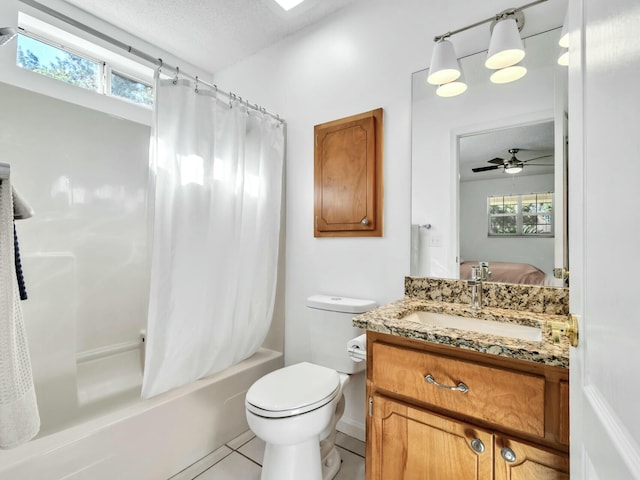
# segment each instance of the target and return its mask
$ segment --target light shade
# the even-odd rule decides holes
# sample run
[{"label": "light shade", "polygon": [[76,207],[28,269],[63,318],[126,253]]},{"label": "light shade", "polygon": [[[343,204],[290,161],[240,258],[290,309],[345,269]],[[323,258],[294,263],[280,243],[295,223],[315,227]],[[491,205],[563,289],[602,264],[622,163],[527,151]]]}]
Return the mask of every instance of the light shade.
[{"label": "light shade", "polygon": [[521,63],[501,69],[497,70],[490,76],[490,80],[492,83],[501,84],[509,83],[517,80],[525,76],[527,72],[526,66],[521,62]]},{"label": "light shade", "polygon": [[448,83],[458,79],[461,75],[461,70],[455,52],[453,44],[449,41],[445,39],[435,43],[432,56],[427,82],[433,85],[440,85]]},{"label": "light shade", "polygon": [[485,66],[490,69],[500,69],[514,65],[520,62],[525,56],[525,52],[516,21],[513,17],[508,17],[497,22],[493,29],[486,61]]},{"label": "light shade", "polygon": [[462,77],[457,79],[457,80],[440,85],[436,90],[436,94],[441,97],[451,97],[459,95],[465,92],[468,87],[466,83]]},{"label": "light shade", "polygon": [[569,42],[568,19],[568,8],[567,10],[562,29],[560,38],[558,42],[559,45],[564,48],[569,48]]},{"label": "light shade", "polygon": [[505,164],[505,172],[511,174],[515,174],[521,172],[523,168],[520,164],[515,164],[511,165],[507,164],[506,166]]},{"label": "light shade", "polygon": [[568,51],[564,51],[560,56],[557,61],[558,64],[562,66],[568,66],[569,62],[569,51],[567,50]]}]

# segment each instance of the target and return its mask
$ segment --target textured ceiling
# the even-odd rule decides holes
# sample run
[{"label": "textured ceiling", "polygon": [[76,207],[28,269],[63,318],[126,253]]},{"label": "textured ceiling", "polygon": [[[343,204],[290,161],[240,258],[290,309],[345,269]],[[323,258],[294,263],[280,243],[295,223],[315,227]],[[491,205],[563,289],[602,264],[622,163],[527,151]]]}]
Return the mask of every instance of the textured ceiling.
[{"label": "textured ceiling", "polygon": [[237,62],[297,31],[314,23],[356,0],[307,0],[287,13],[271,0],[66,0],[64,1],[132,34],[192,64],[212,73]]}]

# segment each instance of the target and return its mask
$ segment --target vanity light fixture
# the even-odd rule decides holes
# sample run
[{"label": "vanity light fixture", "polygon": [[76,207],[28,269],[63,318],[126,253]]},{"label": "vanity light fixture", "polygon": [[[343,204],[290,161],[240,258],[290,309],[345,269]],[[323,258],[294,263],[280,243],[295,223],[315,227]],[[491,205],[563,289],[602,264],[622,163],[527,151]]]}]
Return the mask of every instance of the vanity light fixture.
[{"label": "vanity light fixture", "polygon": [[526,54],[520,34],[524,24],[524,15],[523,10],[549,0],[537,0],[519,7],[507,9],[489,18],[435,37],[435,42],[427,82],[438,86],[436,93],[440,96],[446,97],[458,95],[464,92],[467,88],[459,61],[456,57],[454,48],[449,38],[456,34],[490,22],[491,36],[485,67],[494,71],[489,78],[494,83],[499,84],[512,82],[521,78],[528,72],[523,60]]},{"label": "vanity light fixture", "polygon": [[467,90],[467,85],[464,79],[460,63],[456,56],[454,46],[447,38],[450,34],[446,34],[436,38],[429,71],[427,82],[433,85],[437,85],[436,94],[442,97],[451,97],[459,95],[463,93]]},{"label": "vanity light fixture", "polygon": [[459,95],[465,92],[468,87],[464,80],[462,76],[455,80],[438,86],[436,90],[436,95],[443,97],[451,97]]},{"label": "vanity light fixture", "polygon": [[557,61],[558,64],[562,66],[568,66],[569,60],[569,51],[568,53],[569,45],[568,17],[568,7],[567,10],[564,21],[561,33],[561,36],[558,42],[562,52]]},{"label": "vanity light fixture", "polygon": [[490,81],[493,83],[500,84],[509,83],[517,80],[525,76],[527,72],[527,68],[522,60],[520,63],[500,69],[496,70],[490,77]]},{"label": "vanity light fixture", "polygon": [[569,62],[569,52],[570,51],[566,50],[560,55],[557,61],[558,64],[562,66],[568,66]]},{"label": "vanity light fixture", "polygon": [[520,35],[520,31],[524,25],[524,14],[520,10],[511,9],[500,13],[496,17],[495,23],[492,22],[492,33],[487,58],[485,62],[485,67],[495,70],[512,66],[518,63],[525,57],[526,53]]},{"label": "vanity light fixture", "polygon": [[461,75],[462,71],[458,60],[456,56],[454,46],[447,38],[443,36],[436,40],[433,51],[430,65],[429,74],[427,78],[428,83],[435,85],[442,85],[458,79]]}]

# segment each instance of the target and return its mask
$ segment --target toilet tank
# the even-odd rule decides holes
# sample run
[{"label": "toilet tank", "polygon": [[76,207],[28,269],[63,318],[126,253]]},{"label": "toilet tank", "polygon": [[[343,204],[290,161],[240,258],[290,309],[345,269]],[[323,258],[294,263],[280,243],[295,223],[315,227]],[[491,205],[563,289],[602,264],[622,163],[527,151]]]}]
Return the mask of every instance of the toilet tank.
[{"label": "toilet tank", "polygon": [[339,296],[313,295],[307,299],[311,355],[313,363],[331,368],[343,373],[356,373],[363,370],[366,362],[354,362],[347,353],[347,341],[362,334],[365,331],[352,325],[352,318],[358,314],[365,312],[378,306],[375,301],[343,297]]}]

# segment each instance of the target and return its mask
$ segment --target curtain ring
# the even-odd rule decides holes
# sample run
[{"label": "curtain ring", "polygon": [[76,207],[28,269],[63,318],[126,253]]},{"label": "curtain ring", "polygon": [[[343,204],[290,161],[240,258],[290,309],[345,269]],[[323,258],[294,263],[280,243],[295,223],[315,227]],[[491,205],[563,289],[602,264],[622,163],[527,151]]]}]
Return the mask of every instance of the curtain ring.
[{"label": "curtain ring", "polygon": [[161,70],[163,66],[163,62],[162,58],[158,58],[159,63],[158,70],[158,71],[162,71]]},{"label": "curtain ring", "polygon": [[176,72],[172,83],[174,84],[172,85],[177,85],[179,72],[179,67],[176,67]]},{"label": "curtain ring", "polygon": [[198,88],[199,79],[197,75],[195,78],[195,93],[198,93],[199,89]]}]

